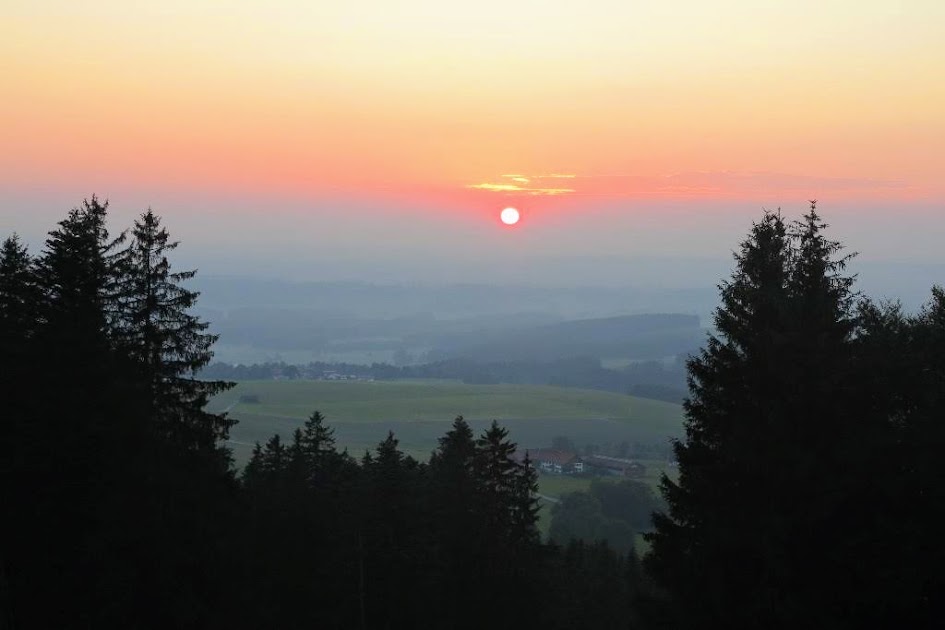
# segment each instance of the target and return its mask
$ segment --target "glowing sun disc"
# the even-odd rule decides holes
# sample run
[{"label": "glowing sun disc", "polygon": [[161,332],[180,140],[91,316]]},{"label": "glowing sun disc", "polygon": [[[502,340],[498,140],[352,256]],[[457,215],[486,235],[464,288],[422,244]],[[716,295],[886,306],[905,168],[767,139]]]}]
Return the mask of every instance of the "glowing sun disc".
[{"label": "glowing sun disc", "polygon": [[520,214],[518,210],[511,207],[507,207],[501,211],[500,218],[503,223],[507,225],[513,225],[517,223],[520,218]]}]

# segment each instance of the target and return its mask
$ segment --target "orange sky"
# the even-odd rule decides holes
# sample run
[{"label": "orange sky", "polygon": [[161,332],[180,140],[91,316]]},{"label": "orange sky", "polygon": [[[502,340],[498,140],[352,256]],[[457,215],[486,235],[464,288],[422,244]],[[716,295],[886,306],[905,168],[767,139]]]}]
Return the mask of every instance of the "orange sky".
[{"label": "orange sky", "polygon": [[945,198],[945,3],[938,1],[669,1],[432,1],[163,1],[146,10],[131,1],[6,1],[0,26],[0,187],[13,191],[49,188],[108,191],[118,186],[145,191],[182,191],[412,199],[457,210],[517,203],[548,210],[623,198],[757,200],[757,206],[812,198],[937,202]]}]

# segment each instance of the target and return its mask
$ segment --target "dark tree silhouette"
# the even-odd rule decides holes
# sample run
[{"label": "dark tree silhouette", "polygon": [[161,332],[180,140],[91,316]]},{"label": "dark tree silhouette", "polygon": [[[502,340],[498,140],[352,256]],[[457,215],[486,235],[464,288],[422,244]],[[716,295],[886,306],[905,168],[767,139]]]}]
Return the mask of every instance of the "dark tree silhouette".
[{"label": "dark tree silhouette", "polygon": [[116,287],[117,315],[116,327],[122,352],[132,359],[139,368],[145,391],[142,395],[149,403],[148,412],[156,430],[164,437],[186,449],[206,452],[218,449],[233,423],[223,414],[214,414],[204,410],[210,397],[232,387],[232,382],[199,380],[193,375],[211,361],[211,348],[218,336],[205,332],[209,325],[190,312],[199,294],[182,286],[182,282],[193,278],[195,271],[173,272],[167,254],[177,247],[158,217],[149,209],[135,222],[128,247],[122,251],[118,260],[119,280]]},{"label": "dark tree silhouette", "polygon": [[443,577],[439,587],[440,597],[435,598],[438,618],[442,619],[445,627],[459,628],[472,627],[476,622],[463,605],[477,586],[473,580],[477,563],[481,560],[482,550],[471,544],[480,526],[479,521],[480,515],[476,510],[479,489],[475,475],[476,447],[472,430],[463,417],[459,416],[454,421],[451,428],[439,441],[439,446],[430,457],[430,493],[431,511],[437,525],[432,532],[440,565],[435,570]]},{"label": "dark tree silhouette", "polygon": [[14,596],[11,571],[15,570],[22,552],[14,542],[30,527],[23,512],[31,502],[32,488],[25,481],[34,456],[42,449],[35,442],[30,430],[35,417],[31,412],[31,392],[37,361],[31,345],[37,324],[37,308],[40,296],[36,283],[33,262],[17,236],[13,235],[5,240],[0,251],[0,398],[4,410],[0,417],[0,444],[4,454],[0,458],[0,505],[5,506],[5,516],[0,519],[0,627],[13,627]]},{"label": "dark tree silhouette", "polygon": [[648,537],[654,548],[647,565],[678,604],[679,623],[727,623],[736,625],[782,627],[799,624],[815,611],[838,624],[849,611],[837,612],[823,600],[837,591],[824,592],[822,578],[836,580],[850,566],[840,560],[823,562],[838,543],[837,536],[848,522],[835,501],[844,444],[856,427],[845,405],[850,399],[850,359],[852,279],[841,275],[847,258],[836,258],[841,246],[824,238],[822,224],[813,205],[803,220],[788,231],[779,214],[767,213],[740,248],[732,278],[721,286],[722,304],[714,316],[718,336],[710,336],[706,349],[689,362],[691,397],[686,403],[686,440],[675,445],[680,474],[678,483],[664,477],[662,487],[670,512],[654,516],[655,532]]}]

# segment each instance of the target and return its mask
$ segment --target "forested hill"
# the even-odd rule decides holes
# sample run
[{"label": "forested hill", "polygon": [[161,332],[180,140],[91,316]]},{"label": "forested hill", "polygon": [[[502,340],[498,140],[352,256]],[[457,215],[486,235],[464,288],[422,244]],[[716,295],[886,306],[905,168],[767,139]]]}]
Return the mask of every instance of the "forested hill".
[{"label": "forested hill", "polygon": [[576,320],[527,328],[486,333],[471,333],[442,341],[431,354],[432,358],[460,357],[489,362],[522,360],[547,361],[577,356],[608,357],[629,357],[643,359],[653,359],[676,355],[696,348],[703,338],[698,316],[681,314],[641,314],[598,319]]},{"label": "forested hill", "polygon": [[[327,302],[318,307],[268,305],[201,309],[200,314],[211,322],[211,331],[221,336],[216,355],[224,362],[255,363],[276,359],[297,363],[310,360],[336,362],[368,363],[385,361],[402,364],[451,358],[468,358],[480,361],[546,361],[577,356],[587,356],[611,360],[640,360],[661,359],[696,349],[704,337],[698,317],[690,314],[639,314],[586,318],[563,318],[549,306],[540,302],[530,305],[530,309],[511,313],[498,312],[503,305],[493,305],[497,312],[479,313],[474,310],[456,317],[445,317],[433,311],[416,310],[408,314],[396,315],[358,310],[345,311],[340,303]],[[632,304],[632,290],[624,298]]]}]

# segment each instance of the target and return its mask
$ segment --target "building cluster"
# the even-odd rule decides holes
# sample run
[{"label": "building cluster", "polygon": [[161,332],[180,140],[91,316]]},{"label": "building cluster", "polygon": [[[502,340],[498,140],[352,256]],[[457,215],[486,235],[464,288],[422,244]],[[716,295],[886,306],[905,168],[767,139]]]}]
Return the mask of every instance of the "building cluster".
[{"label": "building cluster", "polygon": [[317,376],[315,380],[330,381],[374,381],[374,377],[366,377],[357,375],[340,373],[329,369],[328,371],[323,371],[320,376]]},{"label": "building cluster", "polygon": [[599,475],[611,475],[635,478],[645,477],[646,473],[646,466],[637,461],[622,458],[594,455],[582,457],[573,452],[548,448],[539,448],[520,451],[522,460],[526,452],[533,466],[542,473],[562,475],[590,474]]}]

